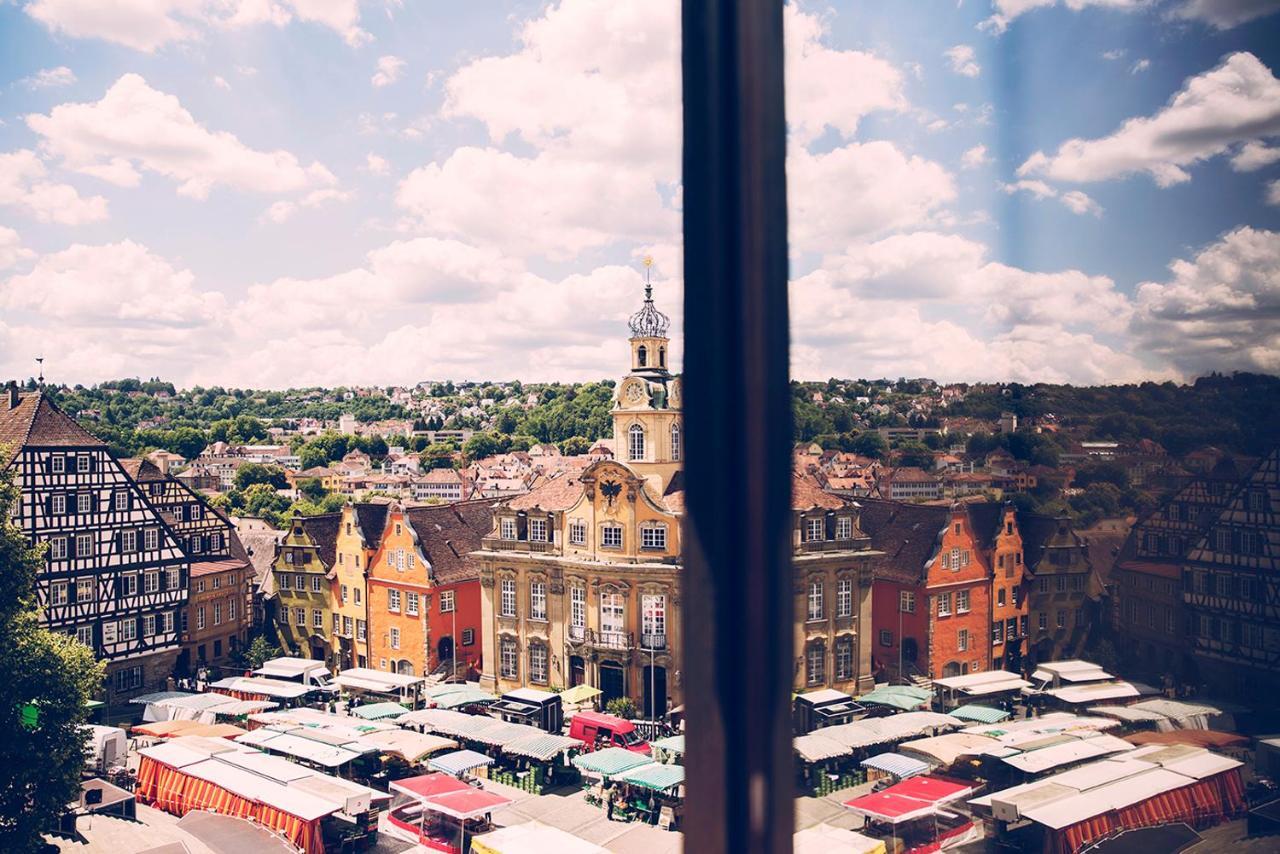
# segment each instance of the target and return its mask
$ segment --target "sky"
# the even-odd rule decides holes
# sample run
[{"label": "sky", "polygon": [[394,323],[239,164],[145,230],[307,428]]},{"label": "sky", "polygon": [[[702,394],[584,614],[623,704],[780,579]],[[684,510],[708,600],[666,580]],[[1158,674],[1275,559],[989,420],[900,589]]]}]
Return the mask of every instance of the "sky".
[{"label": "sky", "polygon": [[[86,384],[123,376],[160,377],[179,384],[269,388],[456,380],[576,381],[616,376],[627,369],[626,319],[642,302],[643,258],[652,257],[656,305],[672,317],[677,365],[683,288],[681,249],[679,3],[665,0],[561,0],[554,2],[399,0],[0,0],[0,377],[30,377],[40,356],[49,381]],[[940,380],[1105,383],[1191,378],[1215,370],[1280,371],[1280,0],[848,0],[836,3],[792,2],[785,8],[793,377],[930,377]]]}]

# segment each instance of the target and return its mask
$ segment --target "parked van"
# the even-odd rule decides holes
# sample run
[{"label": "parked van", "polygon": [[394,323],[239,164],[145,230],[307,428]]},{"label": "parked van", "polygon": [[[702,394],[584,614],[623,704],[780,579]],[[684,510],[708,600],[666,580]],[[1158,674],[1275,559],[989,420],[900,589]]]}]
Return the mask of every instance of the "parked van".
[{"label": "parked van", "polygon": [[619,747],[636,753],[650,754],[650,744],[641,737],[633,723],[612,715],[591,711],[584,711],[576,714],[571,718],[569,736],[582,742],[588,751],[608,747]]},{"label": "parked van", "polygon": [[282,657],[265,661],[261,667],[253,671],[254,675],[262,677],[297,683],[316,691],[332,694],[338,692],[324,661],[292,657]]}]

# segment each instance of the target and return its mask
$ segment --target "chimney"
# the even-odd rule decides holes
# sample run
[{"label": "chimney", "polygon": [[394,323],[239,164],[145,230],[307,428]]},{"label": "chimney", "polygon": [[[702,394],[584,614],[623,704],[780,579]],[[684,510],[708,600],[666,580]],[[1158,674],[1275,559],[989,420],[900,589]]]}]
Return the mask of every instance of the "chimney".
[{"label": "chimney", "polygon": [[19,402],[19,390],[16,381],[10,381],[7,387],[7,409],[11,410],[17,407]]}]

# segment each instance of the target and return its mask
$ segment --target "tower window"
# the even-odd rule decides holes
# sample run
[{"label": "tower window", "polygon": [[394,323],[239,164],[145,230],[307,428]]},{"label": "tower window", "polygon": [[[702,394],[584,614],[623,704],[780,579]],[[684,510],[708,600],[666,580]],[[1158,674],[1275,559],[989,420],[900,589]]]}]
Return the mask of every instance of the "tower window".
[{"label": "tower window", "polygon": [[639,367],[645,367],[647,363],[647,349],[643,344],[637,348],[637,363]]},{"label": "tower window", "polygon": [[645,457],[645,436],[643,427],[638,424],[630,426],[628,433],[628,437],[629,459],[634,461],[643,460]]},{"label": "tower window", "polygon": [[671,437],[671,459],[678,462],[681,458],[681,442],[680,427],[678,423],[673,423],[670,429]]},{"label": "tower window", "polygon": [[660,346],[658,353],[659,367],[666,367],[665,354],[665,348]]}]

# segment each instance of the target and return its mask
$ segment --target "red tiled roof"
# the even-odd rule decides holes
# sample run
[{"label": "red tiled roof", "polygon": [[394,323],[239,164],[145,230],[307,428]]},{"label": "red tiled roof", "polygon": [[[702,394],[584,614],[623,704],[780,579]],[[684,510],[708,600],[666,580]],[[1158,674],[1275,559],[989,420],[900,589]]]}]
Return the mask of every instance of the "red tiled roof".
[{"label": "red tiled roof", "polygon": [[577,472],[565,472],[552,475],[531,491],[511,499],[507,505],[514,510],[564,511],[573,506],[582,494],[582,486]]},{"label": "red tiled roof", "polygon": [[233,557],[192,563],[190,569],[190,577],[199,577],[233,570],[250,568],[250,564],[239,558]]},{"label": "red tiled roof", "polygon": [[817,508],[838,509],[846,506],[847,502],[843,499],[825,491],[810,477],[799,475],[793,475],[792,486],[792,510],[805,511]]},{"label": "red tiled roof", "polygon": [[105,447],[106,443],[96,438],[55,405],[43,391],[20,395],[17,407],[9,409],[7,394],[0,398],[0,447],[8,449],[0,453],[0,461],[7,465],[23,447]]}]

